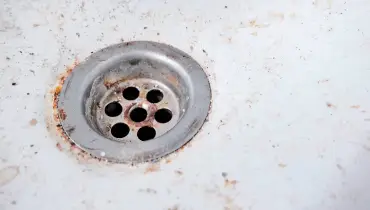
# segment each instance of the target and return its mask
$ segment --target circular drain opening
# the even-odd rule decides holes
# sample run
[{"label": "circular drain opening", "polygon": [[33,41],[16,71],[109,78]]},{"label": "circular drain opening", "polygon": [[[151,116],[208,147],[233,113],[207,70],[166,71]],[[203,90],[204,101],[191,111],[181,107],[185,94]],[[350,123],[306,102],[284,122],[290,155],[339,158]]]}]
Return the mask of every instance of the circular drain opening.
[{"label": "circular drain opening", "polygon": [[165,123],[169,122],[172,118],[172,112],[170,110],[166,109],[162,109],[158,110],[155,114],[155,120],[160,123]]},{"label": "circular drain opening", "polygon": [[140,122],[144,121],[147,117],[147,111],[145,109],[141,108],[136,108],[131,111],[130,116],[131,120],[135,122]]},{"label": "circular drain opening", "polygon": [[163,98],[163,93],[159,90],[152,90],[148,92],[147,95],[147,100],[152,103],[156,103],[160,102]]},{"label": "circular drain opening", "polygon": [[122,106],[117,102],[112,102],[107,105],[106,105],[105,109],[105,113],[110,117],[115,117],[121,114],[122,112]]},{"label": "circular drain opening", "polygon": [[129,87],[125,89],[124,89],[122,93],[123,97],[128,100],[134,100],[138,98],[139,94],[140,93],[138,89],[134,87]]},{"label": "circular drain opening", "polygon": [[127,125],[123,123],[118,123],[114,125],[113,126],[111,129],[111,134],[116,138],[122,138],[128,135],[130,130],[128,126],[129,125]]},{"label": "circular drain opening", "polygon": [[94,156],[117,162],[134,163],[153,160],[164,156],[178,149],[192,138],[199,131],[207,116],[211,100],[210,87],[206,75],[200,65],[187,54],[171,46],[153,42],[145,42],[141,41],[125,43],[110,46],[91,55],[88,59],[77,66],[64,82],[58,100],[58,109],[63,109],[67,117],[61,121],[63,129],[74,143],[87,152]]},{"label": "circular drain opening", "polygon": [[140,128],[138,131],[137,135],[138,137],[141,141],[145,141],[150,140],[155,138],[156,134],[156,132],[154,128],[147,126]]}]

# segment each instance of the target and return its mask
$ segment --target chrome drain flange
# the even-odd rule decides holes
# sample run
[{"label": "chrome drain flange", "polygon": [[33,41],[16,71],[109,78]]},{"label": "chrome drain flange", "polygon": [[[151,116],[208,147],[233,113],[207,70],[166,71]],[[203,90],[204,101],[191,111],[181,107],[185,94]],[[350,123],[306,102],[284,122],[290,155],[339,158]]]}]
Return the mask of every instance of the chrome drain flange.
[{"label": "chrome drain flange", "polygon": [[178,149],[190,140],[198,131],[206,119],[210,104],[211,94],[209,82],[205,73],[199,64],[187,54],[171,46],[165,44],[145,41],[135,41],[110,46],[90,55],[86,61],[78,65],[65,80],[58,102],[58,109],[63,110],[62,125],[64,131],[77,146],[94,156],[116,162],[136,163],[153,160],[164,156]]}]

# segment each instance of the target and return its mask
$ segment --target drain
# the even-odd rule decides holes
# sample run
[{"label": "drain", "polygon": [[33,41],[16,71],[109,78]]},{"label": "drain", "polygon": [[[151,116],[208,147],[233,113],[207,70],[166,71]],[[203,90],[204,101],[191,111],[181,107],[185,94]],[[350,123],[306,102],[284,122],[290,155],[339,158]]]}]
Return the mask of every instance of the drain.
[{"label": "drain", "polygon": [[103,49],[91,55],[87,60],[76,67],[65,81],[59,97],[58,107],[65,115],[61,123],[63,128],[74,143],[87,152],[96,157],[103,157],[109,160],[119,162],[141,162],[156,159],[168,154],[178,149],[192,138],[201,127],[207,115],[210,103],[210,87],[206,76],[199,64],[188,55],[181,51],[168,45],[152,42],[139,41],[113,45]]}]

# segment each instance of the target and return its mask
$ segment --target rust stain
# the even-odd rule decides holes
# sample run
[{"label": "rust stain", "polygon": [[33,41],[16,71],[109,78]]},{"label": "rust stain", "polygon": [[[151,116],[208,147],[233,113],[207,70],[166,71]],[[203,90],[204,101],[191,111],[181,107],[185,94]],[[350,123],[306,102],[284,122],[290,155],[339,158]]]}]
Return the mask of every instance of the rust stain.
[{"label": "rust stain", "polygon": [[110,80],[106,78],[104,78],[103,85],[108,89],[112,88],[110,87],[115,87],[119,84],[129,80],[134,80],[132,79],[140,78],[141,75],[140,74],[138,75],[130,76],[126,77],[116,80]]},{"label": "rust stain", "polygon": [[67,116],[66,115],[65,111],[63,109],[59,109],[59,116],[60,120],[65,120]]},{"label": "rust stain", "polygon": [[224,187],[230,187],[235,188],[235,186],[238,182],[239,181],[226,179],[224,181]]},{"label": "rust stain", "polygon": [[355,109],[359,109],[360,107],[360,105],[353,105],[349,108]]},{"label": "rust stain", "polygon": [[160,166],[157,164],[150,164],[146,169],[144,173],[146,174],[149,173],[155,172],[160,170]]},{"label": "rust stain", "polygon": [[57,148],[61,151],[63,151],[63,149],[60,143],[58,142],[56,145]]},{"label": "rust stain", "polygon": [[188,142],[177,150],[177,152],[183,152],[184,151],[186,147],[191,147],[192,146],[190,142],[191,141]]},{"label": "rust stain", "polygon": [[251,20],[250,20],[248,25],[250,26],[248,27],[259,28],[265,28],[269,26],[268,24],[263,24],[257,23],[257,20],[255,19]]},{"label": "rust stain", "polygon": [[180,86],[179,85],[178,77],[177,79],[175,76],[170,75],[166,77],[168,81],[176,87]]},{"label": "rust stain", "polygon": [[336,108],[336,106],[331,103],[328,102],[326,103],[327,107],[332,108]]},{"label": "rust stain", "polygon": [[37,120],[35,119],[31,119],[33,120],[30,120],[29,124],[32,126],[35,126],[37,124]]},{"label": "rust stain", "polygon": [[[126,123],[130,128],[131,129],[133,129],[146,126],[153,127],[154,120],[154,116],[158,108],[156,104],[149,103],[145,101],[138,103],[132,103],[126,106],[125,109],[124,116],[124,120]],[[132,121],[129,115],[130,115],[130,111],[132,108],[133,107],[138,107],[143,108],[147,110],[148,114],[147,118],[144,121],[140,122],[136,122]]]},{"label": "rust stain", "polygon": [[56,125],[55,129],[56,129],[57,134],[61,137],[61,141],[56,143],[56,147],[61,151],[66,150],[71,152],[71,153],[76,155],[78,161],[83,162],[85,162],[91,159],[98,160],[102,160],[99,158],[94,158],[90,155],[81,149],[76,146],[70,139],[66,133],[63,129],[61,125],[61,121],[65,119],[66,116],[63,109],[58,109],[58,102],[60,93],[62,89],[62,87],[66,79],[71,73],[73,70],[79,63],[77,59],[76,58],[72,65],[67,67],[66,71],[59,76],[57,80],[57,83],[55,87],[51,92],[52,98],[53,115],[53,119]]}]

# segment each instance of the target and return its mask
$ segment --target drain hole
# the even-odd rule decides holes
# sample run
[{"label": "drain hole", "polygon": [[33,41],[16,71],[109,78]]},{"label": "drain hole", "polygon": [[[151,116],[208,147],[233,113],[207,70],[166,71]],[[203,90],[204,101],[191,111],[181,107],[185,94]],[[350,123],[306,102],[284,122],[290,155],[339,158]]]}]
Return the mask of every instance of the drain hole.
[{"label": "drain hole", "polygon": [[129,87],[125,89],[122,94],[123,94],[123,97],[127,100],[136,100],[134,99],[138,98],[139,94],[139,90],[137,88],[133,87]]},{"label": "drain hole", "polygon": [[118,138],[122,138],[128,135],[130,130],[128,126],[129,125],[127,125],[123,123],[118,123],[114,125],[113,126],[111,129],[111,133],[114,137]]},{"label": "drain hole", "polygon": [[156,103],[160,102],[163,98],[163,93],[159,90],[152,90],[148,92],[146,97],[148,101],[152,103]]},{"label": "drain hole", "polygon": [[155,137],[156,133],[155,129],[151,127],[146,126],[141,128],[138,131],[137,135],[140,140],[145,141],[152,139]]},{"label": "drain hole", "polygon": [[147,117],[147,111],[145,109],[141,108],[136,108],[131,111],[130,116],[131,120],[135,122],[140,122],[144,121]]},{"label": "drain hole", "polygon": [[108,104],[105,108],[105,113],[110,117],[115,117],[121,114],[122,110],[122,106],[117,102],[112,102]]},{"label": "drain hole", "polygon": [[165,123],[169,122],[172,118],[172,112],[170,110],[166,109],[162,109],[158,110],[155,114],[155,120],[160,123]]}]

